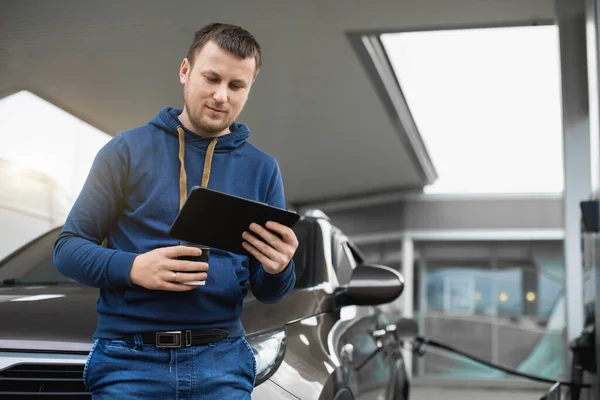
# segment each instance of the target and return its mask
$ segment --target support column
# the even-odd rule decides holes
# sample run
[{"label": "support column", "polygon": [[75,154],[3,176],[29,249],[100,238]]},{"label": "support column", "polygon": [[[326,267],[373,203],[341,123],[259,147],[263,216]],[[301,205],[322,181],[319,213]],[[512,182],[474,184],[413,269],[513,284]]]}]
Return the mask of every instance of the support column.
[{"label": "support column", "polygon": [[579,202],[589,196],[591,191],[590,134],[589,105],[588,96],[585,0],[556,0],[555,4],[559,28],[562,100],[562,107],[564,150],[564,224],[565,228],[564,251],[565,258],[567,335],[569,341],[581,334],[583,328],[582,265]]},{"label": "support column", "polygon": [[585,14],[588,75],[588,88],[589,110],[590,132],[590,161],[591,193],[600,194],[600,90],[599,86],[600,68],[600,58],[599,37],[600,31],[598,27],[600,20],[599,12],[600,8],[600,0],[585,0],[586,6]]},{"label": "support column", "polygon": [[[402,295],[403,301],[403,316],[407,318],[414,318],[414,304],[413,300],[414,296],[414,243],[412,238],[404,236],[402,243],[402,272],[405,282],[405,287]],[[406,350],[404,353],[406,367],[409,377],[412,377],[412,352]]]},{"label": "support column", "polygon": [[[591,191],[597,198],[600,194],[600,87],[599,83],[600,71],[600,41],[599,37],[600,31],[599,27],[600,23],[600,0],[586,0],[586,22],[587,44],[588,66],[588,82],[590,125],[591,188]],[[597,374],[593,380],[593,388],[591,391],[590,398],[600,398],[600,363],[600,262],[594,259],[595,269],[592,280],[595,274],[595,281],[593,286],[595,291],[596,361]],[[584,293],[585,297],[592,298],[593,294],[588,293]],[[596,252],[599,250],[596,245]]]}]

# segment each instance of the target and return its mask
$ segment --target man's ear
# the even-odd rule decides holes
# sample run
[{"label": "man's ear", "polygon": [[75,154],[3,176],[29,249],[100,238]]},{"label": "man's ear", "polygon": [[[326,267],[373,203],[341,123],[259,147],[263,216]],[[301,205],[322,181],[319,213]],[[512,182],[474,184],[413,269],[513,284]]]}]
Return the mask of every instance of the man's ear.
[{"label": "man's ear", "polygon": [[184,58],[182,61],[179,72],[179,76],[180,82],[181,84],[185,84],[189,75],[191,68],[191,66],[188,59]]}]

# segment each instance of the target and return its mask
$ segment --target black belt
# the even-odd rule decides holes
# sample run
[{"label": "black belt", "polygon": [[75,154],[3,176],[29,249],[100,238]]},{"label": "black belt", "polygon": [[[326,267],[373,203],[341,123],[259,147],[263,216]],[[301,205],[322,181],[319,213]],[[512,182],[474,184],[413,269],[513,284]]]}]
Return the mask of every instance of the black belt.
[{"label": "black belt", "polygon": [[[194,330],[159,332],[147,332],[141,334],[143,343],[146,344],[152,344],[159,348],[177,348],[204,345],[220,340],[228,336],[229,334],[226,330],[215,328],[210,329]],[[134,336],[127,339],[130,340],[134,340]]]}]

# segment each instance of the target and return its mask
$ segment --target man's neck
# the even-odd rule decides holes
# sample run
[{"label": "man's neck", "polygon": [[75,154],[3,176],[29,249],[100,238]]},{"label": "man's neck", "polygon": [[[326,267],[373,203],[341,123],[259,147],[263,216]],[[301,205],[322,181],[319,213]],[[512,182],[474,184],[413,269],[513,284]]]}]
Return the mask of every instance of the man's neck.
[{"label": "man's neck", "polygon": [[192,124],[186,109],[184,108],[182,112],[179,116],[179,119],[183,126],[190,131],[200,137],[205,138],[210,138],[219,137],[230,133],[229,128],[217,133],[208,133]]}]

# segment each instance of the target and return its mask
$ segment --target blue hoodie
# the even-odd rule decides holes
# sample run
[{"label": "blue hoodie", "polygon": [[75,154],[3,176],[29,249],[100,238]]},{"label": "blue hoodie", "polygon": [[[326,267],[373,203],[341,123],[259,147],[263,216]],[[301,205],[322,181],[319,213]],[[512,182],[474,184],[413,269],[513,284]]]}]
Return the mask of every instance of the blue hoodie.
[{"label": "blue hoodie", "polygon": [[[281,174],[276,160],[247,142],[250,132],[244,124],[232,123],[229,134],[219,137],[212,152],[208,148],[213,139],[200,137],[184,128],[178,118],[182,110],[166,107],[147,125],[124,132],[114,137],[98,152],[86,181],[54,246],[54,264],[61,273],[81,283],[101,289],[97,305],[98,325],[94,338],[117,338],[143,332],[212,328],[217,327],[229,331],[230,336],[243,336],[245,332],[240,320],[248,279],[256,299],[266,303],[273,303],[282,299],[294,287],[295,277],[293,261],[278,275],[267,274],[256,259],[211,248],[207,284],[185,292],[149,290],[131,283],[129,275],[132,264],[137,255],[162,247],[178,245],[179,241],[170,237],[167,232],[178,213],[180,205],[180,178],[187,175],[187,190],[201,184],[206,155],[212,153],[212,166],[208,163],[210,175],[209,188],[283,208],[285,204]],[[178,134],[185,151],[185,174],[180,167]],[[107,246],[100,246],[106,237]]]}]

